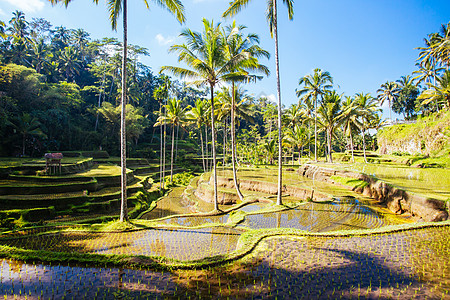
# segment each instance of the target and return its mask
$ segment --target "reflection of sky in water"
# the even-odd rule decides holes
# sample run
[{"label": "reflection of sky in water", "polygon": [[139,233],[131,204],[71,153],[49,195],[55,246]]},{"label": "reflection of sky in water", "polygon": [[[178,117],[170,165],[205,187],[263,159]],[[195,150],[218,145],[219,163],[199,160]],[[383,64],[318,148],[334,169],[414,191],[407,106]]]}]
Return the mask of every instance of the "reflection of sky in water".
[{"label": "reflection of sky in water", "polygon": [[183,260],[199,259],[204,257],[225,254],[234,250],[238,239],[240,235],[236,230],[230,229],[222,229],[207,228],[191,230],[180,229],[174,230],[146,230],[128,233],[123,233],[111,234],[110,239],[115,240],[128,241],[118,245],[111,242],[108,246],[108,241],[103,242],[101,247],[94,247],[93,251],[97,253],[120,254],[153,255],[163,256]]},{"label": "reflection of sky in water", "polygon": [[356,199],[349,198],[345,199],[336,199],[335,202],[327,203],[316,203],[310,202],[300,206],[297,209],[273,213],[247,215],[243,225],[253,229],[266,228],[293,228],[315,232],[348,229],[354,229],[375,228],[393,224],[393,221],[384,219],[382,215],[362,204]]}]

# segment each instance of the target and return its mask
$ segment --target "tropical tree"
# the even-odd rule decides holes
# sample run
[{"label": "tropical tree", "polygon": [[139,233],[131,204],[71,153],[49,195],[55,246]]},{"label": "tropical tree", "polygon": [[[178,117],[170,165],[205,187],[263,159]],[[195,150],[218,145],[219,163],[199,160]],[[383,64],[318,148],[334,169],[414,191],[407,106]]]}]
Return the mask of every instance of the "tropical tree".
[{"label": "tropical tree", "polygon": [[354,98],[347,96],[343,102],[342,100],[342,115],[343,127],[344,133],[348,138],[350,142],[350,147],[352,160],[353,164],[355,161],[354,156],[353,133],[363,126],[362,125],[359,120],[359,115],[358,106]]},{"label": "tropical tree", "polygon": [[231,95],[231,137],[232,159],[233,178],[235,187],[238,195],[241,200],[243,200],[243,196],[240,190],[236,172],[236,135],[235,137],[236,127],[235,123],[237,111],[236,102],[236,96],[238,92],[236,89],[236,82],[244,80],[247,81],[259,79],[263,77],[252,74],[249,74],[250,71],[262,73],[268,76],[269,72],[266,66],[259,64],[258,58],[263,57],[269,58],[270,56],[268,52],[259,47],[259,37],[255,34],[251,34],[244,36],[241,32],[247,27],[243,26],[237,26],[233,21],[232,25],[226,27],[226,29],[223,35],[225,40],[224,42],[227,60],[240,56],[246,57],[245,62],[244,62],[237,66],[235,72],[238,72],[244,75],[242,78],[238,77],[234,80],[232,80]]},{"label": "tropical tree", "polygon": [[208,104],[205,100],[198,98],[195,103],[195,104],[187,114],[189,120],[195,123],[199,131],[200,139],[200,141],[203,169],[205,173],[206,171],[205,156],[204,152],[204,148],[203,143],[204,145],[202,130],[203,125],[206,125],[206,121],[209,110],[210,109]]},{"label": "tropical tree", "polygon": [[[301,159],[304,147],[308,141],[308,136],[307,129],[303,126],[297,124],[293,127],[289,129],[287,133],[287,140],[291,143],[296,146],[299,152],[298,163],[301,164]],[[294,153],[293,155],[293,160],[294,158]]]},{"label": "tropical tree", "polygon": [[387,81],[387,82],[381,85],[380,89],[377,90],[377,93],[379,93],[377,97],[379,101],[381,106],[383,105],[385,101],[387,101],[389,105],[389,118],[392,122],[391,111],[392,103],[394,103],[399,95],[399,90],[398,85],[394,82]]},{"label": "tropical tree", "polygon": [[[204,31],[202,33],[194,32],[190,29],[186,29],[179,35],[186,40],[186,44],[179,44],[171,46],[169,52],[178,52],[179,60],[185,63],[189,68],[170,66],[162,66],[161,71],[168,71],[182,78],[193,79],[192,84],[201,85],[209,85],[210,92],[211,108],[215,108],[214,101],[214,89],[217,84],[222,81],[230,81],[233,79],[242,78],[245,74],[236,71],[238,65],[244,63],[247,57],[244,55],[238,55],[231,58],[226,58],[220,23],[214,26],[214,23],[203,18]],[[212,152],[213,160],[214,204],[214,209],[218,211],[216,153],[215,144],[215,120],[214,109],[211,109]]]},{"label": "tropical tree", "polygon": [[275,140],[268,140],[264,145],[263,143],[263,147],[266,152],[266,155],[268,163],[272,165],[274,163],[274,159],[276,151],[276,147]]},{"label": "tropical tree", "polygon": [[79,60],[79,56],[77,51],[73,46],[69,46],[64,48],[64,50],[60,52],[58,66],[61,72],[65,75],[65,78],[68,82],[71,78],[74,83],[75,81],[75,76],[80,74],[81,66],[81,61]]},{"label": "tropical tree", "polygon": [[163,124],[168,124],[172,126],[172,135],[171,158],[171,165],[170,182],[173,183],[173,169],[174,155],[175,133],[175,128],[179,126],[184,127],[188,121],[187,112],[189,108],[182,108],[181,101],[175,98],[168,99],[166,106],[166,114],[160,116],[154,126],[159,126]]},{"label": "tropical tree", "polygon": [[[278,146],[279,150],[278,161],[278,182],[277,205],[281,205],[282,203],[281,199],[282,193],[282,134],[281,129],[282,125],[281,118],[282,114],[280,77],[279,68],[278,39],[277,4],[277,0],[269,0],[267,3],[266,18],[269,24],[269,31],[274,39],[275,47],[275,61],[276,67],[277,87],[278,109]],[[234,15],[247,6],[250,0],[234,0],[234,2],[230,3],[230,7],[223,13],[223,17],[229,17]],[[289,19],[292,20],[294,15],[293,6],[293,0],[283,0],[283,3],[287,6]]]},{"label": "tropical tree", "polygon": [[[121,205],[120,222],[128,220],[126,187],[127,182],[126,175],[126,137],[125,128],[126,126],[125,121],[127,94],[127,88],[126,84],[127,80],[127,24],[127,0],[108,0],[107,3],[108,9],[110,13],[110,19],[113,30],[116,30],[118,17],[122,12],[123,20],[123,43],[122,66],[121,111],[121,170]],[[176,15],[177,20],[181,23],[185,22],[184,8],[180,1],[181,0],[165,0],[159,1],[159,0],[155,2],[168,10],[173,14]],[[62,2],[67,6],[73,0],[49,0],[53,5]],[[143,0],[147,8],[149,8],[148,2],[147,0]],[[93,0],[94,3],[98,4],[98,0]]]},{"label": "tropical tree", "polygon": [[436,84],[427,83],[427,89],[420,94],[417,99],[422,100],[421,105],[425,105],[435,100],[438,106],[441,102],[447,109],[450,109],[450,71],[445,71],[442,77],[438,77]]},{"label": "tropical tree", "polygon": [[302,97],[309,98],[313,99],[314,103],[314,128],[315,138],[314,136],[315,144],[314,152],[315,154],[315,161],[317,161],[317,104],[319,95],[323,100],[323,95],[332,88],[333,83],[333,79],[329,72],[317,68],[314,70],[314,74],[310,74],[300,78],[299,82],[299,86],[304,86],[296,90],[297,97]]},{"label": "tropical tree", "polygon": [[43,69],[47,68],[50,64],[50,56],[51,54],[47,46],[42,39],[39,42],[34,44],[32,50],[33,52],[31,56],[32,64],[35,69],[37,73],[41,73]]},{"label": "tropical tree", "polygon": [[357,109],[361,124],[361,127],[360,127],[363,140],[363,149],[364,159],[367,164],[366,152],[365,132],[368,128],[368,124],[370,124],[380,110],[378,109],[378,105],[377,100],[370,95],[370,93],[357,93],[355,96],[355,100],[357,104]]},{"label": "tropical tree", "polygon": [[342,119],[341,100],[341,96],[336,91],[332,91],[325,94],[322,102],[318,110],[319,122],[322,127],[326,132],[329,160],[332,164],[332,138],[336,129],[341,125],[343,118]]},{"label": "tropical tree", "polygon": [[46,136],[41,129],[41,124],[36,117],[31,116],[29,113],[23,113],[21,116],[16,118],[10,122],[9,121],[6,123],[10,125],[14,128],[14,132],[22,136],[22,156],[25,156],[26,150],[26,141],[27,137],[32,136],[37,136],[41,137],[46,138]]},{"label": "tropical tree", "polygon": [[392,110],[397,113],[402,113],[405,119],[409,119],[415,114],[416,104],[416,100],[419,93],[418,89],[415,85],[413,80],[411,76],[407,75],[408,76],[403,76],[398,80],[396,81],[398,85],[399,89],[399,96],[393,100]]}]

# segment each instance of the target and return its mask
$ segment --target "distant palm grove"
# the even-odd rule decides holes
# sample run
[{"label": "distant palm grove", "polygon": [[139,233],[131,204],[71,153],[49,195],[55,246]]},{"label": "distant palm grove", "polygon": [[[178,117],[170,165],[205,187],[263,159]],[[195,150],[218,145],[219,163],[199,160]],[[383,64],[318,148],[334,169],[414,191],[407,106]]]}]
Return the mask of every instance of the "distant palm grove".
[{"label": "distant palm grove", "polygon": [[[318,158],[324,157],[331,162],[335,151],[376,149],[376,141],[370,130],[383,124],[380,114],[380,105],[387,102],[390,110],[409,119],[441,110],[448,110],[450,106],[450,23],[442,26],[440,32],[428,34],[424,46],[418,48],[417,71],[390,82],[381,83],[376,96],[363,91],[354,95],[338,94],[334,89],[335,83],[331,74],[318,68],[307,74],[299,74],[299,84],[296,91],[298,103],[282,108],[282,130],[278,131],[277,116],[277,105],[264,97],[256,97],[246,92],[246,86],[270,73],[264,64],[269,58],[269,52],[259,46],[259,38],[244,26],[234,23],[220,24],[204,19],[204,31],[196,32],[186,29],[180,34],[187,44],[173,45],[169,51],[178,56],[182,66],[165,66],[162,71],[170,73],[182,79],[193,80],[196,85],[189,85],[140,63],[139,57],[148,55],[148,50],[138,45],[127,45],[126,130],[128,156],[159,158],[161,139],[167,139],[167,160],[181,160],[189,156],[184,148],[177,151],[177,139],[190,144],[196,157],[202,158],[201,169],[212,169],[212,161],[207,159],[217,150],[222,164],[234,162],[235,158],[242,162],[275,164],[279,153],[277,143],[281,134],[282,152],[280,157],[287,162],[296,162],[302,157]],[[112,155],[120,155],[120,107],[122,88],[122,42],[109,38],[93,41],[85,30],[54,26],[42,18],[27,19],[23,12],[15,11],[9,21],[0,22],[0,156],[39,156],[48,151],[79,150],[106,150]],[[230,7],[229,15],[238,12]],[[166,137],[160,134],[166,130]]]}]

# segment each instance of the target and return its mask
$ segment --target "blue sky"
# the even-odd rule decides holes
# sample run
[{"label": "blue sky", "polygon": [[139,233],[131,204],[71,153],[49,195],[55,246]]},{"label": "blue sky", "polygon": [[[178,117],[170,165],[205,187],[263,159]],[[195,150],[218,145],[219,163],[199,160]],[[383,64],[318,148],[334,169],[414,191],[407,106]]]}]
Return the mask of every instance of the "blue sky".
[{"label": "blue sky", "polygon": [[[430,33],[439,31],[441,23],[449,23],[450,1],[418,0],[327,0],[305,1],[296,0],[294,6],[294,21],[289,21],[284,7],[280,6],[279,23],[280,64],[282,95],[282,101],[285,106],[298,102],[295,92],[300,77],[311,73],[315,67],[330,72],[334,79],[337,91],[346,95],[353,95],[358,92],[368,92],[374,95],[381,84],[388,80],[398,80],[400,76],[410,74],[416,69],[415,65],[418,52],[415,48],[423,45],[423,39]],[[129,1],[129,42],[149,48],[150,56],[143,59],[144,63],[152,67],[154,72],[158,72],[161,65],[177,65],[177,54],[169,54],[167,50],[171,44],[183,42],[177,36],[183,28],[187,27],[198,31],[202,29],[201,19],[205,17],[216,22],[228,23],[232,20],[221,20],[221,15],[228,6],[229,0],[183,0],[186,11],[187,22],[181,25],[168,13],[152,3],[150,11],[145,8],[143,0]],[[91,38],[116,37],[120,40],[122,33],[121,27],[115,32],[111,30],[105,0],[99,0],[99,6],[94,5],[91,0],[73,0],[67,9],[62,5],[51,6],[47,0],[0,0],[0,19],[7,22],[11,17],[11,13],[16,9],[24,11],[28,20],[34,17],[42,17],[48,20],[55,26],[63,26],[74,29],[82,28],[91,33]],[[238,24],[246,25],[249,32],[257,33],[261,40],[261,46],[272,54],[270,61],[262,61],[271,69],[272,75],[255,84],[247,85],[247,90],[256,96],[264,94],[275,100],[276,88],[274,57],[274,44],[269,34],[265,16],[266,0],[253,0],[249,6],[235,17]],[[383,116],[389,116],[386,108]]]}]

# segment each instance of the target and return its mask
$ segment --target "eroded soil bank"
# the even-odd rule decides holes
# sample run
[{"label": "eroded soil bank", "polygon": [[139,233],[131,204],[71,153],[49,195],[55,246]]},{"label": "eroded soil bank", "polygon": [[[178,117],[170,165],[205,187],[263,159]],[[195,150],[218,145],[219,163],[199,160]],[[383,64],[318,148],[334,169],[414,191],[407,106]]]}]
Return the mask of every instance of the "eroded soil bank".
[{"label": "eroded soil bank", "polygon": [[440,200],[412,193],[387,183],[373,176],[366,175],[361,173],[343,170],[337,170],[309,164],[305,164],[298,169],[299,174],[308,178],[325,182],[332,184],[344,186],[354,191],[373,198],[377,200],[382,204],[386,205],[392,212],[399,214],[408,213],[417,218],[426,221],[440,221],[447,220],[449,216],[447,210],[445,202]]}]

